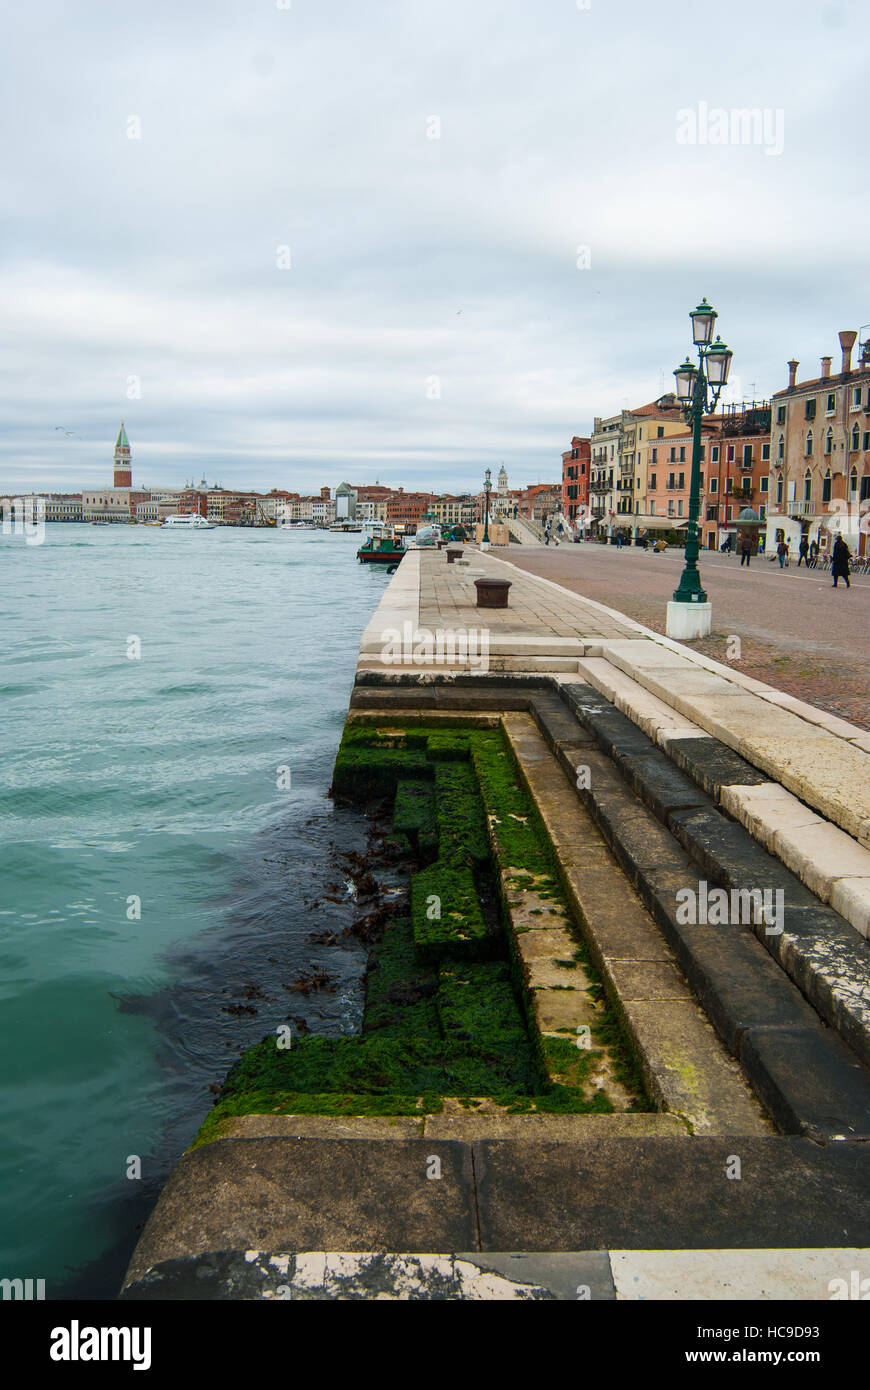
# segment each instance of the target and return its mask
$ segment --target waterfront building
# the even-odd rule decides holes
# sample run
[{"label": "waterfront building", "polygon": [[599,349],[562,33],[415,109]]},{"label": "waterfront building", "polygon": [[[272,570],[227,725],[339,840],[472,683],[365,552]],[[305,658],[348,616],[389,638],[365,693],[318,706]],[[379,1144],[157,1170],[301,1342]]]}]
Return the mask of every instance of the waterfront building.
[{"label": "waterfront building", "polygon": [[870,336],[858,344],[858,361],[853,369],[852,354],[858,333],[850,329],[839,333],[841,353],[840,372],[831,375],[832,357],[822,356],[819,376],[797,383],[798,360],[789,360],[788,386],[771,397],[771,481],[766,544],[770,547],[780,532],[796,551],[802,534],[818,540],[823,551],[832,547],[834,533],[840,532],[853,553],[867,554],[867,535],[860,531],[861,507],[870,508]]},{"label": "waterfront building", "polygon": [[335,490],[335,521],[352,521],[356,519],[356,509],[358,497],[355,489],[344,480]]},{"label": "waterfront building", "polygon": [[736,519],[745,507],[752,507],[763,521],[767,517],[770,482],[770,432],[771,410],[769,401],[727,404],[720,418],[720,438],[710,446],[707,493],[701,516],[707,545],[720,544],[729,533],[736,537]]},{"label": "waterfront building", "polygon": [[590,438],[573,436],[569,450],[562,453],[562,480],[561,513],[570,523],[576,524],[579,509],[589,506],[589,488],[591,445]]},{"label": "waterfront building", "polygon": [[51,493],[46,498],[45,520],[53,522],[81,522],[83,518],[83,503],[82,494],[59,494]]},{"label": "waterfront building", "polygon": [[390,524],[403,525],[415,531],[420,524],[423,516],[429,512],[435,499],[434,494],[427,492],[416,492],[406,493],[400,486],[387,500],[386,519]]},{"label": "waterfront building", "polygon": [[610,417],[595,417],[590,442],[590,504],[594,527],[600,532],[611,535],[616,513],[616,497],[615,478],[618,472],[618,456],[619,439],[622,417],[621,413]]}]

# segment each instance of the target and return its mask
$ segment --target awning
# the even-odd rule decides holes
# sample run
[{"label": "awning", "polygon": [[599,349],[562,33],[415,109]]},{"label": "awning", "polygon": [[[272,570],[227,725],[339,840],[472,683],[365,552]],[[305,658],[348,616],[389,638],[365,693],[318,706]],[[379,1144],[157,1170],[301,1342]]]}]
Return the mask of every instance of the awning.
[{"label": "awning", "polygon": [[[626,514],[625,518],[617,521],[614,525],[626,525],[640,529],[680,530],[688,527],[688,519],[659,516],[646,516]],[[705,523],[700,522],[696,523],[700,529]]]}]

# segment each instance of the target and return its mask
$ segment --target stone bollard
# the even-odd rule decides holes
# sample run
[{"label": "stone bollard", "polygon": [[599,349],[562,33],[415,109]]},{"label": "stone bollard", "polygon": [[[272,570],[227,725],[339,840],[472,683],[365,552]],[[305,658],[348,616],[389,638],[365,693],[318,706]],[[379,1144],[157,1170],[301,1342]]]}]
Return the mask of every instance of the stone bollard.
[{"label": "stone bollard", "polygon": [[455,562],[457,558],[461,557],[463,554],[462,548],[458,548],[447,547],[447,563],[451,564]]},{"label": "stone bollard", "polygon": [[477,593],[476,607],[481,608],[508,608],[508,592],[511,586],[511,581],[489,578],[474,580]]}]

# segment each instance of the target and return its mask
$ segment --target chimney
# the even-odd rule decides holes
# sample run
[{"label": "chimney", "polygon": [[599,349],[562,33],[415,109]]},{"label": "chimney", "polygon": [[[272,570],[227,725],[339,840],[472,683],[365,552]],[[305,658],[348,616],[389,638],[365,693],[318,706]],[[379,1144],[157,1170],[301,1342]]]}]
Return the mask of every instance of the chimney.
[{"label": "chimney", "polygon": [[848,331],[842,331],[838,334],[842,353],[842,360],[841,371],[843,375],[851,373],[851,355],[853,347],[858,334],[854,331]]},{"label": "chimney", "polygon": [[799,365],[799,361],[795,360],[788,361],[789,375],[788,389],[794,389],[796,382],[796,373]]},{"label": "chimney", "polygon": [[832,359],[829,355],[821,358],[821,379],[829,379],[831,372],[831,365]]}]

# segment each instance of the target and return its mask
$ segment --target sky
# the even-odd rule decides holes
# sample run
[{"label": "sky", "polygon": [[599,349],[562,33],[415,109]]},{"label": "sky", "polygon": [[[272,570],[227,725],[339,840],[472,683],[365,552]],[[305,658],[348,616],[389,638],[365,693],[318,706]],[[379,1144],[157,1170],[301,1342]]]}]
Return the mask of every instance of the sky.
[{"label": "sky", "polygon": [[[689,310],[705,295],[719,311],[718,331],[733,350],[731,399],[767,397],[786,385],[788,357],[800,359],[799,378],[816,376],[823,353],[839,364],[838,331],[870,322],[866,121],[868,25],[858,0],[799,6],[788,0],[695,6],[634,0],[153,0],[138,6],[106,0],[43,0],[6,9],[0,71],[0,495],[107,483],[121,419],[132,443],[134,483],[159,488],[202,476],[229,486],[311,491],[346,480],[437,491],[478,491],[486,467],[506,466],[512,487],[561,477],[561,452],[600,417],[648,402],[667,390],[690,343]],[[759,112],[758,126],[730,116],[741,109]]]}]

